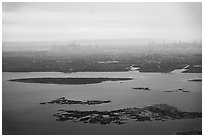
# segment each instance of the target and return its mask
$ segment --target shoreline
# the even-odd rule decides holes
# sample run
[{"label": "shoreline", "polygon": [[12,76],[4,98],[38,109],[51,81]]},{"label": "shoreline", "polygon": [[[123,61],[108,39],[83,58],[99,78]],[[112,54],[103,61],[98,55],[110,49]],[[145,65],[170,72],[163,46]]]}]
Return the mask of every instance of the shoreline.
[{"label": "shoreline", "polygon": [[[58,73],[69,74],[76,73],[87,72],[91,72],[95,73],[100,72],[128,72],[143,73],[155,73],[170,74],[179,74],[172,71],[178,70],[180,69],[175,69],[175,70],[168,72],[164,72],[160,71],[162,72],[150,71],[140,71],[142,72],[138,71],[133,71],[127,70],[121,71],[123,70],[117,71],[118,70],[114,71],[81,71],[71,72],[55,71],[2,71],[2,73],[47,73],[45,72],[49,73],[53,72],[54,73]],[[182,74],[190,74],[201,73],[202,75],[202,72],[179,72]]]}]

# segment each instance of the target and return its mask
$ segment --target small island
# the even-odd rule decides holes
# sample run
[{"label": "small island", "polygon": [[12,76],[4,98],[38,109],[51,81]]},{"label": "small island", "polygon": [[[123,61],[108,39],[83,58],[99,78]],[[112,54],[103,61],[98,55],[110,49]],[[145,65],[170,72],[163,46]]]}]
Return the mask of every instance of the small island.
[{"label": "small island", "polygon": [[182,88],[178,88],[180,89],[170,90],[162,91],[164,92],[191,92],[188,90],[186,90]]},{"label": "small island", "polygon": [[135,87],[131,89],[138,90],[152,90],[150,88],[146,87]]},{"label": "small island", "polygon": [[69,105],[74,104],[82,104],[93,105],[106,103],[110,103],[111,101],[108,100],[104,101],[99,100],[95,100],[81,101],[69,100],[64,97],[60,97],[60,98],[47,102],[43,102],[39,104],[71,104]]},{"label": "small island", "polygon": [[64,78],[54,78],[47,77],[43,78],[29,78],[17,79],[13,79],[9,81],[19,82],[30,83],[34,83],[51,84],[58,84],[73,85],[90,84],[103,83],[101,82],[108,81],[120,81],[131,80],[134,78],[108,78],[104,77],[92,78],[74,78],[70,77]]},{"label": "small island", "polygon": [[183,112],[176,108],[177,107],[170,106],[166,104],[157,104],[149,106],[148,106],[141,108],[128,108],[115,110],[109,111],[98,111],[94,110],[90,111],[67,110],[62,109],[57,111],[59,112],[53,115],[56,119],[58,121],[67,121],[80,122],[94,124],[100,124],[104,125],[113,123],[118,124],[125,124],[128,119],[130,119],[136,121],[164,121],[168,120],[185,119],[192,119],[202,117],[202,113],[198,112]]},{"label": "small island", "polygon": [[188,81],[201,82],[202,82],[202,79],[191,79],[193,80],[188,80]]}]

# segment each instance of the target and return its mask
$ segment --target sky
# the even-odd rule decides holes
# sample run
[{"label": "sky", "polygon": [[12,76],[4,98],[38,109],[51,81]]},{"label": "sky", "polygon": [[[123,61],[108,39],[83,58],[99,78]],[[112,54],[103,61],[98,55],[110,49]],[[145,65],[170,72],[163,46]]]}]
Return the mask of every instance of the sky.
[{"label": "sky", "polygon": [[43,3],[39,2],[37,3],[7,2],[9,3],[3,2],[2,13],[2,34],[3,42],[44,41],[60,41],[79,40],[83,39],[87,40],[98,39],[161,39],[167,41],[190,41],[194,39],[202,39],[202,3],[134,3],[114,3],[78,3],[61,3],[63,2],[55,3]]}]

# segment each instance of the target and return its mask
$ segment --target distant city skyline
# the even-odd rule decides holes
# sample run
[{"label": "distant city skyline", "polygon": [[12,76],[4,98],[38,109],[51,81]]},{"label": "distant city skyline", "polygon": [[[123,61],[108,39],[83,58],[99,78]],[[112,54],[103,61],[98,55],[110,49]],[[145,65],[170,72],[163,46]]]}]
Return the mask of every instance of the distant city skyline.
[{"label": "distant city skyline", "polygon": [[87,3],[89,2],[83,3],[38,3],[8,2],[10,3],[2,2],[2,32],[3,42],[34,41],[63,41],[105,39],[157,39],[174,42],[175,41],[189,41],[202,39],[202,2],[192,3],[123,3]]}]

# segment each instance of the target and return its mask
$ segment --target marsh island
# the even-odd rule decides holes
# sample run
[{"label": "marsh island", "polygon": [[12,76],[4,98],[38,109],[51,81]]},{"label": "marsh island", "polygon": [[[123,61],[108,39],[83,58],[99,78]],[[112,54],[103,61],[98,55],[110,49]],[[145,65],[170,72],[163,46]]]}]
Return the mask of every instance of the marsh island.
[{"label": "marsh island", "polygon": [[117,124],[124,124],[129,119],[131,119],[135,121],[151,121],[155,120],[164,121],[168,120],[185,119],[191,119],[198,118],[202,116],[202,113],[198,112],[184,112],[176,108],[177,107],[170,106],[166,104],[156,104],[154,105],[148,106],[141,108],[128,108],[115,110],[109,111],[95,111],[97,110],[89,111],[68,110],[61,109],[58,113],[57,113],[52,116],[56,117],[57,122],[58,121],[65,121],[67,120],[75,122],[79,121],[84,123],[97,124],[102,124],[102,125],[114,123]]},{"label": "marsh island", "polygon": [[104,100],[95,100],[81,101],[71,100],[67,99],[64,97],[60,97],[60,98],[47,102],[43,102],[39,104],[71,104],[69,105],[74,104],[82,104],[93,105],[106,103],[110,103],[112,101],[107,100],[103,101]]},{"label": "marsh island", "polygon": [[132,78],[108,78],[104,77],[92,78],[74,78],[70,77],[66,78],[52,78],[46,77],[44,78],[29,78],[15,79],[9,80],[12,81],[18,82],[31,83],[35,83],[52,84],[58,84],[73,85],[88,84],[92,84],[101,83],[105,81],[119,81],[132,80]]}]

